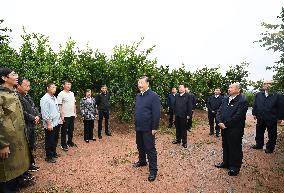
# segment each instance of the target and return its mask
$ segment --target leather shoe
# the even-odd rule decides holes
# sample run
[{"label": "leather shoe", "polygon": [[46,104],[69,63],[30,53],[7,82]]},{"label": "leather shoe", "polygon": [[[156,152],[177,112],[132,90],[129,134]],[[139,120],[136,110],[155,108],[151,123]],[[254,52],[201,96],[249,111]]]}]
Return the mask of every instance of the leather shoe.
[{"label": "leather shoe", "polygon": [[97,137],[100,139],[102,139],[102,136],[100,135]]},{"label": "leather shoe", "polygon": [[214,132],[210,132],[209,135],[214,135]]},{"label": "leather shoe", "polygon": [[255,145],[251,146],[252,149],[263,149],[263,146]]},{"label": "leather shoe", "polygon": [[239,173],[239,171],[233,170],[229,170],[228,175],[231,176],[237,176]]},{"label": "leather shoe", "polygon": [[218,133],[216,133],[216,137],[219,137],[221,135]]},{"label": "leather shoe", "polygon": [[220,168],[227,168],[227,167],[224,162],[220,162],[222,163],[215,164],[215,167]]},{"label": "leather shoe", "polygon": [[185,148],[187,148],[187,144],[183,144],[181,145]]},{"label": "leather shoe", "polygon": [[149,174],[148,179],[148,181],[153,182],[156,178],[156,174]]},{"label": "leather shoe", "polygon": [[270,149],[266,149],[265,152],[266,153],[268,154],[273,153],[274,150]]},{"label": "leather shoe", "polygon": [[181,142],[176,140],[171,142],[173,143],[171,144],[180,144]]},{"label": "leather shoe", "polygon": [[113,135],[109,132],[106,132],[107,137],[108,136],[112,136]]},{"label": "leather shoe", "polygon": [[145,166],[148,164],[145,162],[139,162],[139,161],[135,163],[134,162],[133,167],[135,167],[136,168]]}]

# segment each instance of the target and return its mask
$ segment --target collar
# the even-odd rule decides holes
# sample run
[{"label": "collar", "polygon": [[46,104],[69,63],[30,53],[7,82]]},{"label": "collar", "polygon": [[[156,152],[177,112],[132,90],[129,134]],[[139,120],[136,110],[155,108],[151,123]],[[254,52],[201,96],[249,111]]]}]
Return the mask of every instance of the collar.
[{"label": "collar", "polygon": [[215,98],[217,98],[221,95],[214,95]]},{"label": "collar", "polygon": [[145,91],[142,91],[140,92],[141,96],[145,95],[149,89],[148,87]]},{"label": "collar", "polygon": [[184,93],[186,92],[182,93],[178,94],[181,96],[182,96],[187,93]]},{"label": "collar", "polygon": [[5,92],[14,93],[15,91],[15,89],[10,89],[6,87],[0,86],[0,90],[1,92]]}]

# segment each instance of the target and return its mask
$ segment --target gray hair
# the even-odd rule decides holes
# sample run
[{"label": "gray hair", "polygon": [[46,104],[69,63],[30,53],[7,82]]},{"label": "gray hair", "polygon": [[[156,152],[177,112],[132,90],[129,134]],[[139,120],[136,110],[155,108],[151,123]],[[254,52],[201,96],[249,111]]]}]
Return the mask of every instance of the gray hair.
[{"label": "gray hair", "polygon": [[239,82],[235,82],[230,85],[233,85],[237,87],[237,88],[241,90],[242,88],[240,83]]}]

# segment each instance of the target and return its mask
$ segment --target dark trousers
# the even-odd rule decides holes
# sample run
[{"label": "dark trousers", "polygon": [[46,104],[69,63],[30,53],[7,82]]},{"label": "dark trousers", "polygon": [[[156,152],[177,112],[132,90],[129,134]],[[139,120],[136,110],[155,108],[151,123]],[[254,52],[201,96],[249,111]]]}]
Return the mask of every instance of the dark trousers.
[{"label": "dark trousers", "polygon": [[0,193],[16,193],[17,181],[16,183],[17,178],[15,179],[13,179],[9,181],[5,182],[0,182]]},{"label": "dark trousers", "polygon": [[53,130],[49,131],[48,129],[45,129],[45,145],[46,157],[48,158],[52,158],[56,156],[57,155],[56,150],[57,143],[56,142],[56,134],[57,136],[59,132],[59,125],[55,127],[54,126]]},{"label": "dark trousers", "polygon": [[149,162],[149,170],[151,174],[156,174],[158,170],[157,167],[157,153],[155,145],[155,137],[156,136],[152,135],[152,131],[136,131],[136,141],[137,147],[139,154],[139,162],[144,163],[146,163],[146,155]]},{"label": "dark trousers", "polygon": [[28,142],[29,152],[31,166],[33,164],[35,164],[35,160],[34,157],[33,152],[35,148],[35,128],[27,128],[28,138]]},{"label": "dark trousers", "polygon": [[238,128],[224,128],[226,129],[222,130],[222,139],[223,157],[223,161],[226,166],[230,169],[237,170],[239,170],[241,167],[243,157],[242,146],[242,142],[243,132],[240,132]]},{"label": "dark trousers", "polygon": [[255,138],[257,147],[258,146],[263,146],[264,144],[264,134],[267,127],[268,135],[268,139],[269,139],[267,143],[266,144],[266,149],[269,149],[274,150],[275,148],[277,137],[277,121],[266,120],[262,119],[257,119],[256,130],[256,136]]},{"label": "dark trousers", "polygon": [[192,113],[189,119],[187,119],[186,128],[188,130],[190,130],[192,127],[193,119],[192,121],[193,117],[193,110]]},{"label": "dark trousers", "polygon": [[98,136],[101,136],[102,128],[103,117],[104,119],[105,117],[105,133],[108,133],[109,131],[109,111],[105,111],[99,110],[98,115],[99,113],[98,126]]},{"label": "dark trousers", "polygon": [[183,144],[187,144],[187,118],[185,117],[180,117],[176,116],[175,118],[176,130],[176,140],[179,142],[183,141],[182,142]]},{"label": "dark trousers", "polygon": [[[67,144],[72,144],[73,142],[73,137],[74,125],[74,121],[75,117],[73,116],[69,117],[64,117],[64,121],[62,126],[61,129],[61,146],[66,148]],[[66,142],[66,135],[68,135],[68,139],[66,144]]]},{"label": "dark trousers", "polygon": [[216,134],[219,134],[220,133],[220,129],[218,125],[217,126],[216,117],[216,113],[211,113],[213,112],[208,111],[208,117],[210,129],[210,133],[214,133],[214,121],[215,123],[215,128]]},{"label": "dark trousers", "polygon": [[94,137],[93,133],[94,125],[94,120],[86,120],[82,121],[84,122],[84,140],[92,140]]},{"label": "dark trousers", "polygon": [[172,127],[174,123],[173,120],[174,116],[174,112],[173,108],[169,108],[169,127]]}]

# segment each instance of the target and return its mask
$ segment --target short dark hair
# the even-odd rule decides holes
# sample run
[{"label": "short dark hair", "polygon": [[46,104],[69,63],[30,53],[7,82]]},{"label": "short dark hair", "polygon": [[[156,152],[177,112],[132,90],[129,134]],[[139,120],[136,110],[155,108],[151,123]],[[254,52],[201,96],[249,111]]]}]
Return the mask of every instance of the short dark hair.
[{"label": "short dark hair", "polygon": [[9,74],[13,72],[13,70],[9,68],[0,68],[0,84],[2,84],[6,82],[2,79],[3,75],[4,77],[8,77]]},{"label": "short dark hair", "polygon": [[86,94],[86,93],[91,91],[91,89],[86,89],[84,93]]},{"label": "short dark hair", "polygon": [[24,80],[29,81],[29,80],[23,77],[18,77],[18,85],[22,85],[22,84]]},{"label": "short dark hair", "polygon": [[144,79],[148,84],[150,82],[150,78],[146,76],[143,76],[141,77],[137,80],[141,80]]},{"label": "short dark hair", "polygon": [[49,83],[48,82],[46,87],[49,88],[53,85],[56,85],[52,82]]},{"label": "short dark hair", "polygon": [[63,80],[62,83],[64,85],[67,83],[73,83],[71,81],[67,80]]},{"label": "short dark hair", "polygon": [[103,87],[107,87],[106,84],[104,84],[100,87],[102,88]]}]

